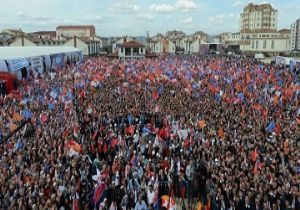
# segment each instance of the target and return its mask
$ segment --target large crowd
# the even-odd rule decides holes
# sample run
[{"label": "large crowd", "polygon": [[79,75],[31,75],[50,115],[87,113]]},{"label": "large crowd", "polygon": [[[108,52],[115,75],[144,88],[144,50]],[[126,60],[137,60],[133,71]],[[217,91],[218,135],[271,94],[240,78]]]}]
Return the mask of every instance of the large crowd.
[{"label": "large crowd", "polygon": [[84,62],[53,69],[42,75],[32,76],[19,87],[19,94],[0,95],[0,209],[64,210],[73,209],[145,210],[152,209],[242,210],[269,210],[300,209],[300,77],[294,70],[287,67],[262,64],[251,60],[221,57],[190,55],[188,56],[173,56],[133,61],[122,61],[103,58],[91,58]]}]

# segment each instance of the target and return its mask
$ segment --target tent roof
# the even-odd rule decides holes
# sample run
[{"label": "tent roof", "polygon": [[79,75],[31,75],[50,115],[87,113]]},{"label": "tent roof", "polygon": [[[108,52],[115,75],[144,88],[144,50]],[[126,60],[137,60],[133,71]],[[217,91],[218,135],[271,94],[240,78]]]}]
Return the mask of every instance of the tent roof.
[{"label": "tent roof", "polygon": [[39,46],[37,47],[0,47],[0,60],[5,60],[21,58],[26,58],[30,57],[41,56],[57,54],[63,53],[78,52],[82,51],[82,50],[72,47],[43,47]]}]

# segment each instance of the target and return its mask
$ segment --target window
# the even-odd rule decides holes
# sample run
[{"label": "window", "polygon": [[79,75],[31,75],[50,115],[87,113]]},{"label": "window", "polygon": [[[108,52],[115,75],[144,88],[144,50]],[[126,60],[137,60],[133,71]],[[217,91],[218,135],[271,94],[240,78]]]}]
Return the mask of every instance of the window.
[{"label": "window", "polygon": [[254,41],[252,41],[252,49],[254,49]]},{"label": "window", "polygon": [[271,45],[271,49],[274,49],[274,40],[272,40]]},{"label": "window", "polygon": [[266,44],[267,46],[266,40],[264,40],[263,47],[265,50],[266,48]]},{"label": "window", "polygon": [[259,43],[257,39],[256,44],[256,49],[258,49]]}]

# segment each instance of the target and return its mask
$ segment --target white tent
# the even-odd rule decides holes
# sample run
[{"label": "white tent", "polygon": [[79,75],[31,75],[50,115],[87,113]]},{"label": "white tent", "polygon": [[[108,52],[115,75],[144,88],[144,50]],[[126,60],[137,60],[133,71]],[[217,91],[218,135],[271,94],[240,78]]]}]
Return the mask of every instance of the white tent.
[{"label": "white tent", "polygon": [[50,55],[61,54],[74,53],[78,53],[82,52],[81,50],[73,47],[43,47],[39,46],[37,47],[0,47],[0,60],[7,60],[21,58],[26,58],[33,57]]},{"label": "white tent", "polygon": [[[43,73],[45,69],[43,68],[49,69],[56,66],[63,64],[64,60],[64,56],[67,56],[71,58],[77,58],[71,61],[82,61],[82,50],[72,47],[42,47],[0,47],[0,60],[3,65],[3,69],[0,69],[0,71],[7,71],[15,73],[20,80],[21,70],[22,68],[24,73],[24,67],[28,71],[30,66],[36,73]],[[5,60],[8,65],[5,69]]]}]

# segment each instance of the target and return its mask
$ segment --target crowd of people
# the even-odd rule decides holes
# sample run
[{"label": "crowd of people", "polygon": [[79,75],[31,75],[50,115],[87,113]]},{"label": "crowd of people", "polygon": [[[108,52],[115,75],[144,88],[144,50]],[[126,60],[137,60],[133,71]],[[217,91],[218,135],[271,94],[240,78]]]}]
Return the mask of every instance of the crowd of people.
[{"label": "crowd of people", "polygon": [[146,210],[150,209],[245,210],[267,210],[300,209],[300,76],[287,67],[262,64],[251,60],[214,56],[188,55],[190,56],[171,56],[133,61],[122,61],[103,58],[90,58],[84,62],[58,68],[37,77],[31,76],[20,88],[20,94],[0,95],[0,209],[60,209],[107,209],[114,210],[125,209]]}]

